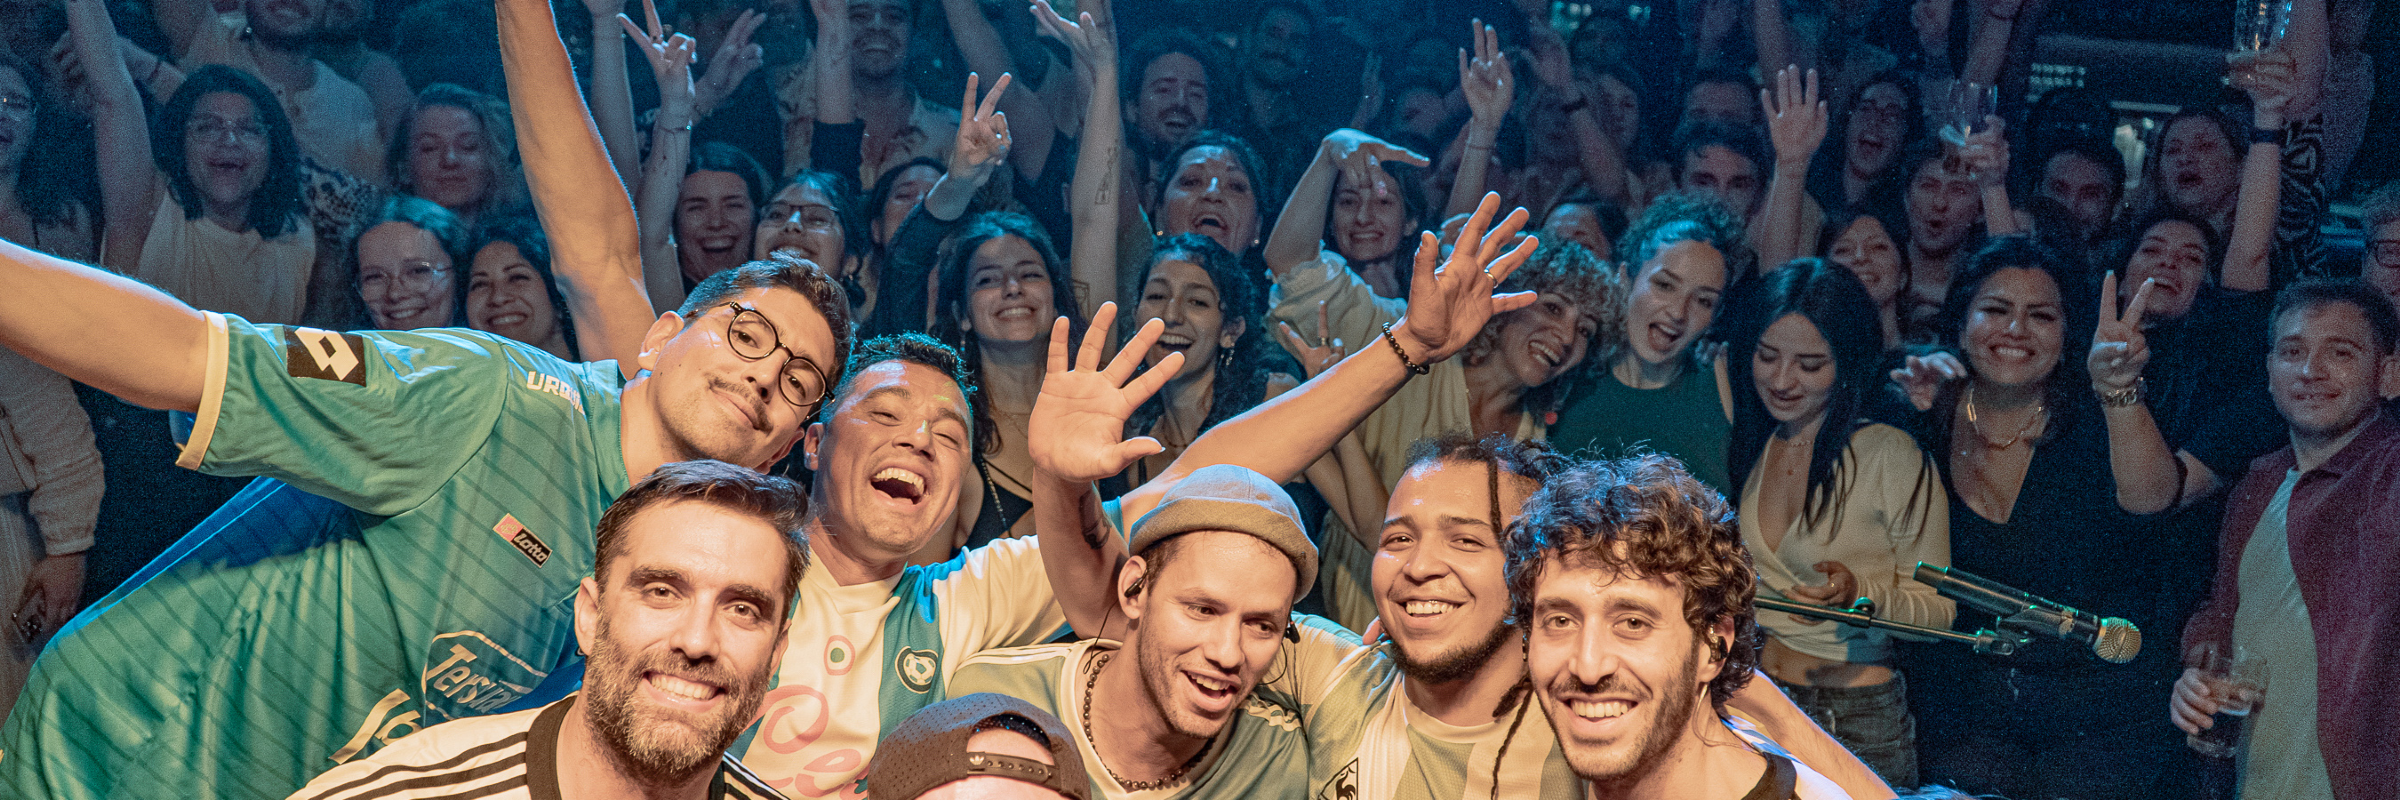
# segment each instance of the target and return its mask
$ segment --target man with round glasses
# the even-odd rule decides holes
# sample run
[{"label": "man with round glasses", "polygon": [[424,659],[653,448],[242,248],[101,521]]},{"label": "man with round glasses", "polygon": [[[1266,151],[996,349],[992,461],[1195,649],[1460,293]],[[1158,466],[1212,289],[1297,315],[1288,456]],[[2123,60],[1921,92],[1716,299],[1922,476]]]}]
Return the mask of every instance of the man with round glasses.
[{"label": "man with round glasses", "polygon": [[179,464],[214,474],[262,476],[169,551],[66,627],[40,659],[0,737],[0,796],[70,798],[155,796],[284,797],[315,775],[438,722],[548,703],[572,688],[580,671],[573,630],[574,591],[595,560],[593,533],[602,513],[625,488],[665,463],[710,458],[763,469],[790,451],[828,389],[824,366],[846,359],[851,325],[840,289],[816,266],[800,260],[757,261],[712,277],[642,333],[632,365],[570,363],[505,338],[457,328],[347,333],[273,325],[197,310],[137,282],[0,241],[0,345],[137,404],[194,414]]}]

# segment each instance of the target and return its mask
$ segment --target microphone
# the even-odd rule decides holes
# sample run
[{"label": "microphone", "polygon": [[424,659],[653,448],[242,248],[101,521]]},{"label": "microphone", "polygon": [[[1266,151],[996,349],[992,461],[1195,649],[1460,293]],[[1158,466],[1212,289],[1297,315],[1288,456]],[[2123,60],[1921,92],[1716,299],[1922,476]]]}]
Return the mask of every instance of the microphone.
[{"label": "microphone", "polygon": [[2135,624],[2118,617],[2099,617],[1963,571],[1919,562],[1913,576],[1916,581],[1935,587],[1940,594],[2001,618],[2001,625],[2053,636],[2072,643],[2090,646],[2098,657],[2107,662],[2121,664],[2134,660],[2141,648],[2141,632]]}]

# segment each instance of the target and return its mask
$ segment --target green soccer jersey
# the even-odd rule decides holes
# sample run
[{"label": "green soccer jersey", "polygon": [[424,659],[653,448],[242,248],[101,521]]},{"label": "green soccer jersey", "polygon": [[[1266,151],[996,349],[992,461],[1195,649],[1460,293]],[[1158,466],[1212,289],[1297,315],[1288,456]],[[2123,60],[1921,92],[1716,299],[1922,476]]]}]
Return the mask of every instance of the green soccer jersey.
[{"label": "green soccer jersey", "polygon": [[614,363],[573,364],[503,338],[462,330],[346,333],[267,325],[211,313],[208,382],[180,464],[214,474],[263,476],[135,577],[70,623],[41,656],[0,738],[1,795],[81,800],[111,797],[282,798],[319,774],[427,726],[551,698],[527,696],[574,657],[573,604],[578,581],[592,570],[594,529],[604,509],[628,486],[618,425],[623,382]]},{"label": "green soccer jersey", "polygon": [[[1293,709],[1297,698],[1263,683],[1253,692],[1194,769],[1194,778],[1179,786],[1139,792],[1126,790],[1101,765],[1100,757],[1082,730],[1088,657],[1097,650],[1117,650],[1116,641],[1085,640],[1067,644],[1051,644],[986,651],[964,662],[947,686],[951,698],[984,691],[1019,697],[1055,715],[1067,725],[1080,752],[1096,798],[1112,800],[1194,800],[1256,798],[1305,798],[1308,790],[1307,742]],[[1277,657],[1279,663],[1315,653],[1339,652],[1357,643],[1354,635],[1324,620],[1297,614],[1294,620],[1300,640],[1322,645],[1303,648],[1286,639]]]}]

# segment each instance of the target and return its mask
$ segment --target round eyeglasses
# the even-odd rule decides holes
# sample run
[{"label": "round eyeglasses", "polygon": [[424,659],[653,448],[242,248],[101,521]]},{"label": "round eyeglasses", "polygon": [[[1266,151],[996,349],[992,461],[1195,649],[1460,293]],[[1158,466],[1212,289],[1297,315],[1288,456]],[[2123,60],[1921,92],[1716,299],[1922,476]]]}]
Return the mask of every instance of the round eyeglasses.
[{"label": "round eyeglasses", "polygon": [[727,339],[733,352],[744,359],[754,361],[766,358],[780,349],[790,356],[779,374],[779,390],[783,398],[794,406],[807,410],[822,401],[826,394],[829,382],[821,368],[811,360],[783,345],[773,324],[758,310],[747,305],[733,304],[734,314],[728,322]]}]

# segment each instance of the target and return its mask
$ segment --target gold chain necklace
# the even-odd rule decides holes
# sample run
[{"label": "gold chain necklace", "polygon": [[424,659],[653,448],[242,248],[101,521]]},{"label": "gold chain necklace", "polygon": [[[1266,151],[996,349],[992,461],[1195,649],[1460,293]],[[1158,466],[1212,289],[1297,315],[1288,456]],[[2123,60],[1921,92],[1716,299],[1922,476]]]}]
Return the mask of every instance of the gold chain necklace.
[{"label": "gold chain necklace", "polygon": [[[1130,781],[1118,775],[1100,758],[1104,771],[1128,792],[1141,792],[1165,788],[1182,783],[1188,774],[1207,754],[1213,746],[1214,738],[1204,741],[1203,747],[1185,762],[1163,778],[1153,781]],[[1096,753],[1098,746],[1090,724],[1093,694],[1098,676],[1114,652],[1104,651],[1097,654],[1087,677],[1082,700],[1081,725],[1087,741],[1092,742]]]},{"label": "gold chain necklace", "polygon": [[1986,447],[1996,450],[2005,450],[2022,440],[2046,417],[2046,407],[2038,398],[2034,410],[2020,429],[2013,435],[2003,441],[1994,441],[1981,430],[1974,401],[1974,387],[1971,383],[1966,390],[1963,405],[1972,432]]}]

